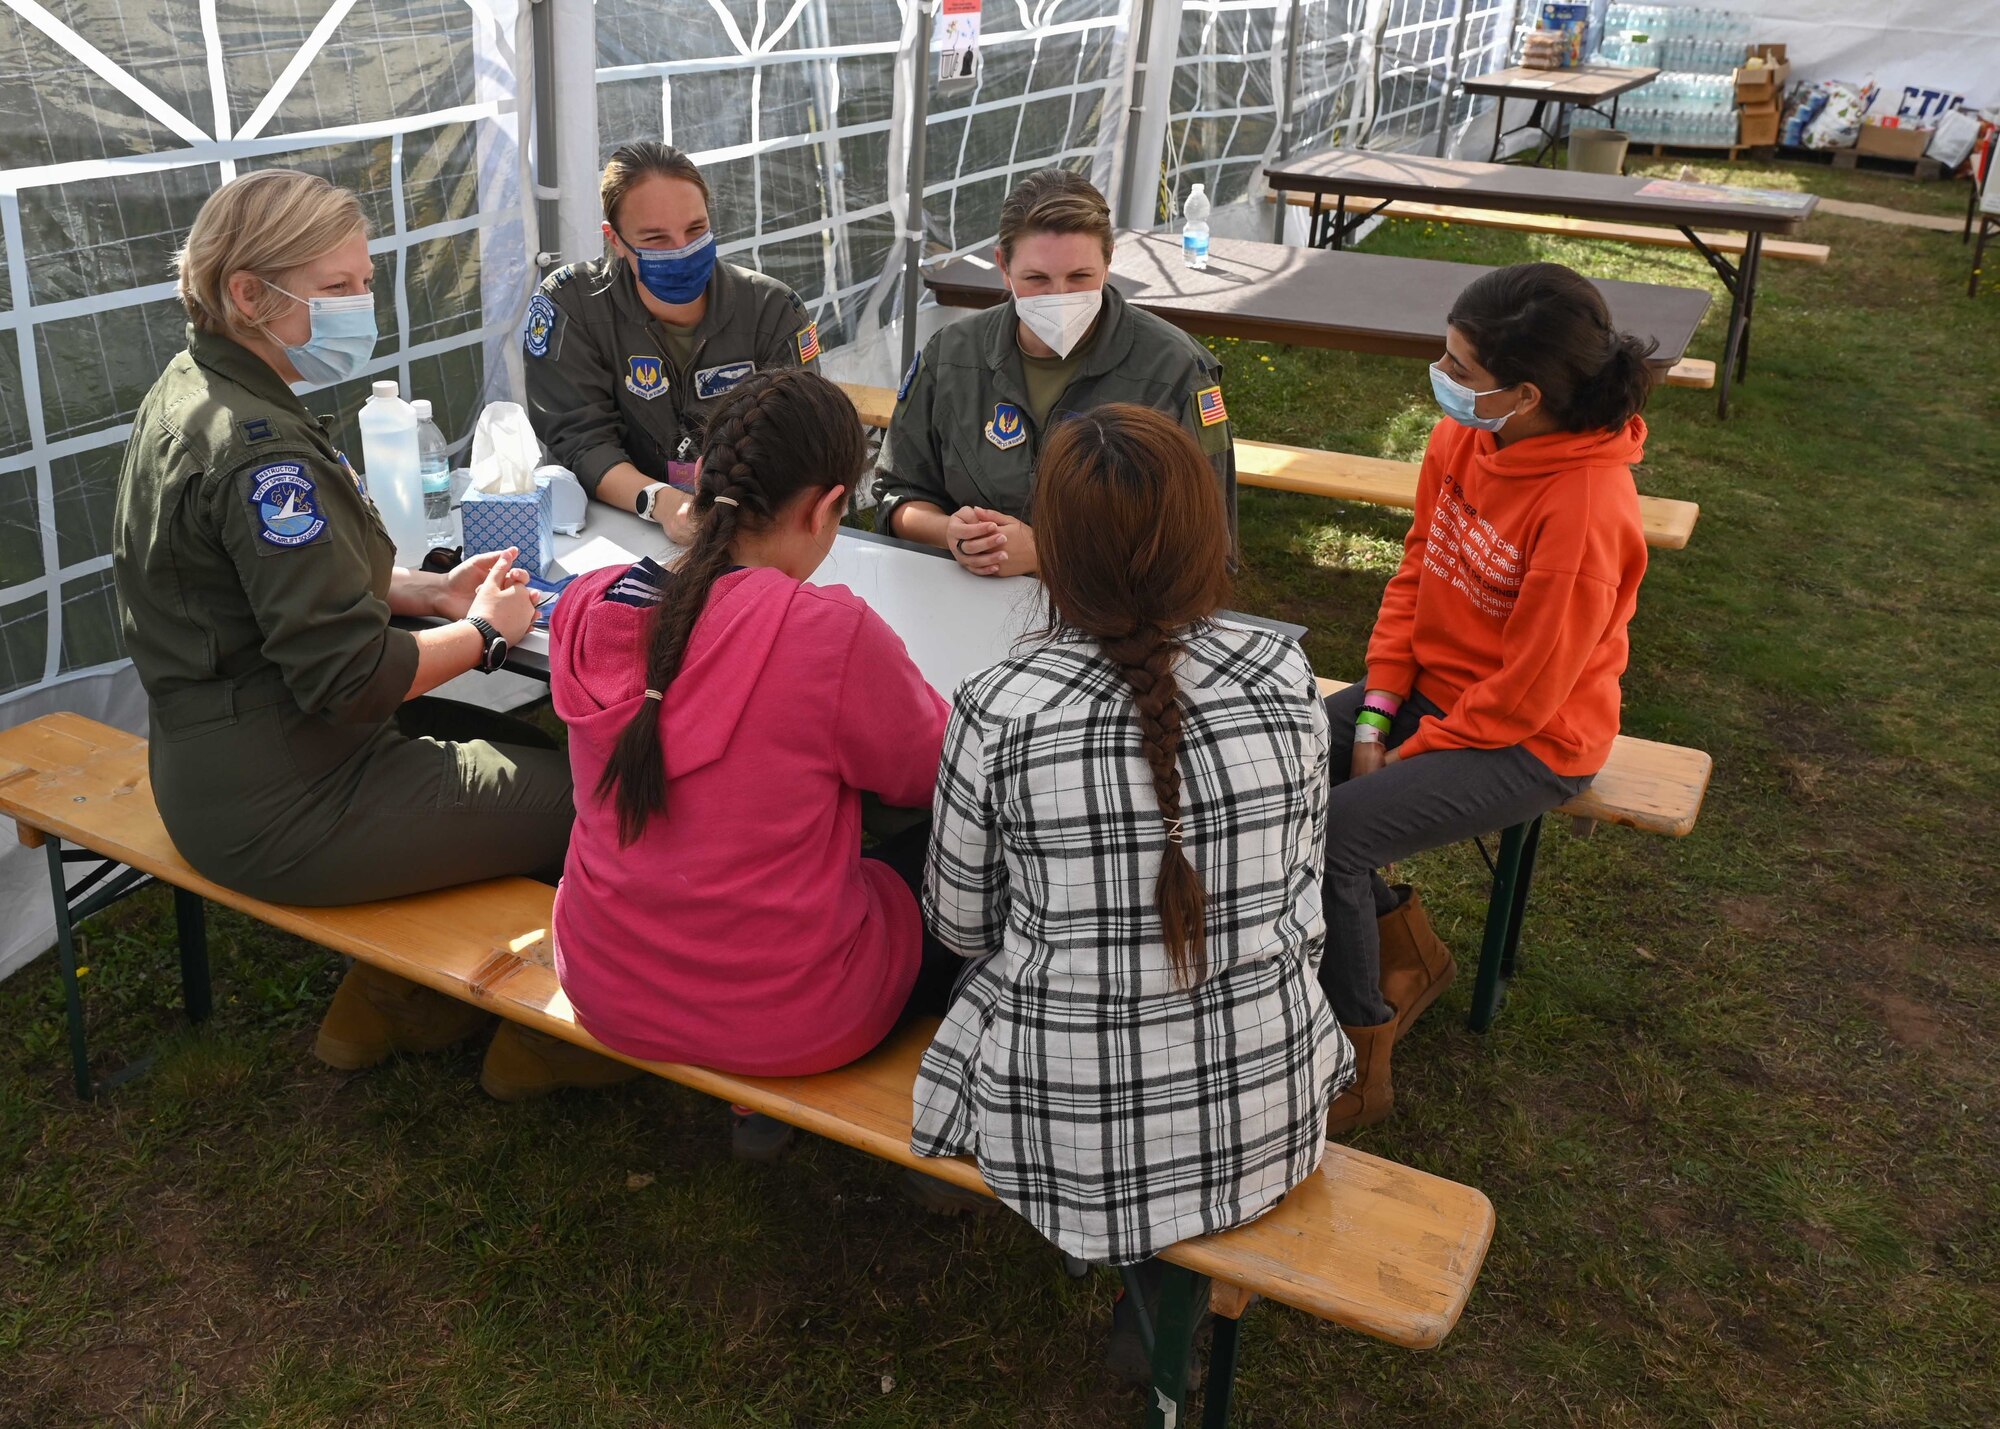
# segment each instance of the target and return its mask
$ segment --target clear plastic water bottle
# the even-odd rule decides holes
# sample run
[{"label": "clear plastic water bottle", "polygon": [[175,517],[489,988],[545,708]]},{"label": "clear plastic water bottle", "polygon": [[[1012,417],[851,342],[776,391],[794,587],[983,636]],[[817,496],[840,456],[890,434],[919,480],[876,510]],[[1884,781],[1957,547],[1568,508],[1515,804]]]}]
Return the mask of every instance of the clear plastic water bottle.
[{"label": "clear plastic water bottle", "polygon": [[426,548],[416,416],[409,404],[400,400],[396,381],[377,381],[358,416],[368,490],[395,545],[397,563],[411,568],[420,564]]},{"label": "clear plastic water bottle", "polygon": [[1183,230],[1184,255],[1187,266],[1201,271],[1208,266],[1210,235],[1208,221],[1212,205],[1201,182],[1196,182],[1183,206],[1184,223]]},{"label": "clear plastic water bottle", "polygon": [[455,547],[459,542],[451,506],[451,464],[447,443],[433,420],[431,401],[420,399],[410,403],[417,421],[419,464],[427,547]]}]

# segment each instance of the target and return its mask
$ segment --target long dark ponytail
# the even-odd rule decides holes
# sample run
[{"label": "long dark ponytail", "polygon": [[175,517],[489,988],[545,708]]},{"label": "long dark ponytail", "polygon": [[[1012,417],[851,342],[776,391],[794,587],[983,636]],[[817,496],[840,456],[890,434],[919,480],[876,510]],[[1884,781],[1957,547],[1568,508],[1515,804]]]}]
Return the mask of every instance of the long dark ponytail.
[{"label": "long dark ponytail", "polygon": [[1190,989],[1206,977],[1206,892],[1183,847],[1182,781],[1178,761],[1183,719],[1176,673],[1186,633],[1209,619],[1228,598],[1230,541],[1225,513],[1211,469],[1194,440],[1169,416],[1132,404],[1108,404],[1067,419],[1056,428],[1040,459],[1033,510],[1040,570],[1055,623],[1096,639],[1132,688],[1142,748],[1163,823],[1166,843],[1153,896],[1169,961],[1181,986]]},{"label": "long dark ponytail", "polygon": [[660,697],[643,699],[622,733],[595,790],[600,800],[615,796],[621,844],[628,846],[640,837],[649,818],[666,810],[663,698],[681,669],[690,639],[714,585],[733,563],[732,547],[739,534],[766,529],[782,509],[802,493],[853,486],[866,461],[866,439],[852,403],[833,382],[801,368],[752,375],[732,391],[712,414],[703,450],[703,464],[694,506],[697,523],[693,544],[674,571],[649,622],[646,646],[645,688]]},{"label": "long dark ponytail", "polygon": [[1620,429],[1645,407],[1653,383],[1646,361],[1658,344],[1656,339],[1644,341],[1613,328],[1603,296],[1585,277],[1558,263],[1531,263],[1495,269],[1470,283],[1454,302],[1446,321],[1470,342],[1482,366],[1506,387],[1530,381],[1540,388],[1546,408],[1563,430],[1575,433]]}]

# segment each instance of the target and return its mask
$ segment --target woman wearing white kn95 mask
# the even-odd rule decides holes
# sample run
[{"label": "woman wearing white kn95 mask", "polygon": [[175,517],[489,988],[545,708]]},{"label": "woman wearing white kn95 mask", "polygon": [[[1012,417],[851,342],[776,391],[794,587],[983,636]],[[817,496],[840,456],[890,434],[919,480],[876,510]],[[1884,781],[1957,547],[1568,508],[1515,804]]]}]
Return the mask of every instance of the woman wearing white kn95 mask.
[{"label": "woman wearing white kn95 mask", "polygon": [[981,576],[1035,574],[1038,568],[1031,504],[1037,459],[1051,432],[1064,418],[1109,403],[1137,403],[1174,417],[1196,438],[1219,484],[1233,539],[1235,504],[1233,444],[1222,393],[1220,363],[1206,348],[1161,319],[1130,305],[1107,280],[1114,243],[1109,208],[1101,193],[1080,175],[1054,168],[1033,172],[1012,191],[1001,208],[995,258],[1012,300],[952,324],[934,335],[902,378],[891,428],[877,460],[878,530],[948,550],[965,569]]}]

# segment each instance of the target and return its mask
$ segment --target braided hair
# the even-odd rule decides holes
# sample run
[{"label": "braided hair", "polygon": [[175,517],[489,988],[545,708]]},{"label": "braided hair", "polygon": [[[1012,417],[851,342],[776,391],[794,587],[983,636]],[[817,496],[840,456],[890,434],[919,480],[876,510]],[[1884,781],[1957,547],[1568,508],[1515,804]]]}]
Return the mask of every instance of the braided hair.
[{"label": "braided hair", "polygon": [[1187,633],[1205,623],[1228,597],[1230,545],[1226,517],[1212,470],[1193,438],[1173,419],[1151,408],[1112,403],[1067,419],[1056,428],[1040,459],[1033,509],[1040,569],[1054,626],[1094,638],[1131,687],[1142,752],[1163,822],[1164,851],[1153,896],[1168,957],[1180,986],[1191,989],[1206,976],[1206,892],[1183,847],[1185,827],[1193,816],[1183,808],[1179,755],[1184,725],[1176,673]]},{"label": "braided hair", "polygon": [[865,437],[852,403],[833,382],[801,368],[753,374],[731,391],[711,416],[705,438],[699,484],[693,503],[697,531],[650,617],[646,642],[645,686],[652,697],[643,700],[621,734],[595,790],[600,801],[615,796],[621,845],[628,846],[640,837],[650,817],[666,812],[664,696],[681,669],[692,635],[715,584],[732,564],[738,535],[766,530],[794,501],[813,501],[835,486],[853,487],[867,460]]}]

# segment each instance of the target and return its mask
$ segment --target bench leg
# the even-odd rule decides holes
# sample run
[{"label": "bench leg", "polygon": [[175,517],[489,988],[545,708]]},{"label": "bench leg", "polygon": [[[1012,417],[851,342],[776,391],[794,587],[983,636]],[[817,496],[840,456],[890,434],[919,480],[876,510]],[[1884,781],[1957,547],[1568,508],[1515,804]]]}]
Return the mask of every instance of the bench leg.
[{"label": "bench leg", "polygon": [[1489,1030],[1505,994],[1506,982],[1511,975],[1532,874],[1534,851],[1538,844],[1541,818],[1503,831],[1495,867],[1468,1027],[1477,1034]]},{"label": "bench leg", "polygon": [[1152,1346],[1153,1381],[1145,1417],[1148,1429],[1178,1429],[1186,1410],[1189,1373],[1194,1332],[1210,1295],[1209,1278],[1177,1265],[1167,1263]]},{"label": "bench leg", "polygon": [[1240,1319],[1218,1316],[1214,1319],[1209,1364],[1203,1396],[1203,1429],[1226,1429],[1230,1413],[1240,1344]]},{"label": "bench leg", "polygon": [[174,892],[177,933],[181,959],[181,969],[184,1004],[190,1022],[198,1024],[208,1019],[212,1009],[212,985],[209,965],[203,900],[199,895],[177,887]]},{"label": "bench leg", "polygon": [[70,1047],[75,1087],[80,1099],[91,1100],[94,1094],[90,1069],[67,883],[60,839],[50,834],[45,841],[56,927],[60,974],[64,987]]}]

